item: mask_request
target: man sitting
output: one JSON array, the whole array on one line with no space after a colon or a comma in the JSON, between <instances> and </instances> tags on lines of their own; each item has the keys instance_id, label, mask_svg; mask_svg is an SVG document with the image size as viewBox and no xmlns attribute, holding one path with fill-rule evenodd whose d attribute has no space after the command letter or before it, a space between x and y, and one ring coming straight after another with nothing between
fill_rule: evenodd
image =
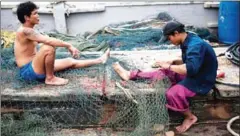
<instances>
[{"instance_id":1,"label":"man sitting","mask_svg":"<svg viewBox=\"0 0 240 136\"><path fill-rule=\"evenodd\" d=\"M77 60L72 58L58 59L55 60L55 47L65 47L69 50L73 57L78 57L80 51L69 43L53 38L48 37L38 33L33 29L36 24L39 24L39 19L38 8L34 3L29 1L30 2L19 3L17 10L17 16L19 20L22 24L16 33L16 38L14 48L14 52L16 59L17 66L20 68L20 74L23 79L28 80L45 80L45 84L54 85L63 85L68 83L68 79L61 78L54 75L54 72L62 70L69 68L79 68L84 67L91 66L96 64L105 63L108 58L110 53L109 49L99 58L94 59L90 60ZM39 51L37 51L37 47L38 43L43 43Z\"/></svg>"},{"instance_id":2,"label":"man sitting","mask_svg":"<svg viewBox=\"0 0 240 136\"><path fill-rule=\"evenodd\" d=\"M160 80L167 76L170 80L172 84L170 88L166 91L166 95L167 101L166 107L172 110L180 112L185 115L185 119L181 125L176 127L176 130L181 133L186 131L197 121L197 117L189 110L189 103L187 98L195 96L197 94L207 94L211 90L215 83L217 72L218 65L217 58L213 49L209 44L196 35L191 33L185 32L184 25L180 23L175 21L171 21L166 24L163 29L163 34L166 39L161 39L165 41L167 39L171 41L171 43L177 46L180 46L182 54L181 58L177 59L173 59L169 61L157 61L155 65L159 66L160 69L153 71L148 71L134 70L130 71L126 70L116 62L113 66L114 70L118 73L123 80L145 79Z\"/></svg>"}]
</instances>

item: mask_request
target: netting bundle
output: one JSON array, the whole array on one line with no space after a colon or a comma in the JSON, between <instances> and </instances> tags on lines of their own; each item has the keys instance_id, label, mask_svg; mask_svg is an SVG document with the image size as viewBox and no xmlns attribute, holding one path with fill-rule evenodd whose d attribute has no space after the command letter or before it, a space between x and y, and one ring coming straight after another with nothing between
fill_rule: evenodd
<instances>
[{"instance_id":1,"label":"netting bundle","mask_svg":"<svg viewBox=\"0 0 240 136\"><path fill-rule=\"evenodd\" d=\"M84 135L89 135L93 136L97 135L106 136L110 135L127 136L151 136L155 134L161 134L167 129L168 123L168 116L166 107L165 90L169 87L169 83L168 79L155 82L144 80L122 82L118 75L113 71L112 64L117 61L129 69L140 69L143 61L139 61L140 63L126 55L118 54L112 55L106 64L100 64L86 68L76 69L68 69L64 71L56 73L58 76L66 78L71 81L65 86L50 86L38 81L25 81L19 76L18 69L15 63L12 42L3 42L1 52L1 82L1 135L4 136L46 136L50 135L55 136ZM157 18L139 21L132 21L116 24L112 24L105 27L96 32L84 37L78 36L73 36L57 33L48 33L49 37L54 37L71 43L81 51L104 51L111 46L112 50L139 50L166 49L165 46L160 46L158 42L162 35L162 26L168 21L174 19L165 13L161 13ZM56 51L56 58L62 58L71 57L65 48L58 48ZM80 59L91 59L99 57L99 54L86 54L82 53ZM209 32L203 30L203 36Z\"/></svg>"},{"instance_id":2,"label":"netting bundle","mask_svg":"<svg viewBox=\"0 0 240 136\"><path fill-rule=\"evenodd\" d=\"M106 135L116 134L122 136L144 136L162 133L167 129L168 119L168 115L165 106L165 91L169 84L167 79L157 82L151 82L146 80L142 80L122 82L119 76L113 71L112 64L118 61L127 68L135 68L139 67L127 59L123 59L120 57L127 57L123 55L114 55L108 60L106 64L101 64L85 68L77 69L68 69L64 71L56 73L58 76L66 78L71 81L65 86L50 86L46 85L42 82L32 82L22 80L18 73L18 70L15 63L12 48L1 49L1 63L1 100L2 111L1 122L1 136L37 136L60 135L65 136L74 133L85 135ZM70 57L70 54L65 52L56 52L56 58L63 58ZM82 54L81 59L97 58L101 54L90 54L86 55Z\"/></svg>"}]
</instances>

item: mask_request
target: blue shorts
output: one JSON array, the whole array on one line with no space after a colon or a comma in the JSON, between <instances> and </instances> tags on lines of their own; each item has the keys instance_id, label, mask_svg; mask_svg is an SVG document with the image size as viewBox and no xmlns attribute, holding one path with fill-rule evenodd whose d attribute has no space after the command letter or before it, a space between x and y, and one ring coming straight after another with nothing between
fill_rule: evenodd
<instances>
[{"instance_id":1,"label":"blue shorts","mask_svg":"<svg viewBox=\"0 0 240 136\"><path fill-rule=\"evenodd\" d=\"M20 76L25 80L37 80L41 81L45 79L46 78L45 74L39 74L35 73L32 66L32 62L29 62L29 63L25 65L20 68Z\"/></svg>"}]
</instances>

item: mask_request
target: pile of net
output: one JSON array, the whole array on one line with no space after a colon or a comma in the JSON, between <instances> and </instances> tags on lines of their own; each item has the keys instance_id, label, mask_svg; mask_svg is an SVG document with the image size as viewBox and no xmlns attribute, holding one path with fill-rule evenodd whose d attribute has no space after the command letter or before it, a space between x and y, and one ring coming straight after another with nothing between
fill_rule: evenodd
<instances>
[{"instance_id":1,"label":"pile of net","mask_svg":"<svg viewBox=\"0 0 240 136\"><path fill-rule=\"evenodd\" d=\"M112 51L117 50L150 50L169 49L169 46L170 42L162 43L159 42L162 36L162 27L168 22L176 19L171 16L166 12L160 12L156 17L140 20L134 20L125 22L121 22L116 24L110 24L101 28L95 32L87 32L83 35L79 34L75 36L73 36L66 34L59 33L56 31L43 33L51 37L57 38L65 41L70 43L76 47L81 51L104 51L110 47ZM186 25L186 30L194 32L202 38L211 42L218 42L217 36L212 33L206 28L196 27L192 25ZM11 47L14 41L15 32L1 31L1 47ZM66 51L66 48L58 48L57 51ZM182 20L177 20L180 21Z\"/></svg>"},{"instance_id":2,"label":"pile of net","mask_svg":"<svg viewBox=\"0 0 240 136\"><path fill-rule=\"evenodd\" d=\"M53 135L60 136L71 135L64 130L72 131L74 129L78 129L80 134L85 135L100 135L105 136L113 134L124 136L149 136L162 133L168 129L168 122L169 120L167 110L165 106L166 101L165 96L165 92L169 85L168 79L157 82L153 84L151 82L143 80L123 82L116 73L112 70L112 64L117 61L129 69L135 69L140 67L134 64L134 60L124 59L112 56L105 64L101 64L86 68L76 69L68 69L64 71L56 73L58 76L70 79L69 84L61 87L47 86L42 82L30 82L22 80L15 62L13 47L14 40L8 33L1 41L1 79L0 83L1 87L1 136L38 136ZM168 21L174 19L166 13L160 13L157 18L138 21L132 21L116 24L111 24L94 33L82 36L81 35L71 36L55 32L47 33L50 37L55 37L71 43L81 51L104 51L109 47L113 50L127 50L166 49L166 47L161 45L168 43L158 43L162 35L162 26ZM56 52L56 58L65 58L70 56L66 49L62 48L58 48ZM99 57L102 54L82 54L80 59L91 59ZM92 128L91 131L85 129Z\"/></svg>"},{"instance_id":3,"label":"pile of net","mask_svg":"<svg viewBox=\"0 0 240 136\"><path fill-rule=\"evenodd\" d=\"M49 36L61 39L70 42L80 50L83 51L102 51L106 50L106 48L110 47L112 51L119 50L123 51L125 50L129 51L134 50L154 50L169 49L170 42L161 43L160 40L163 35L162 30L163 26L168 22L176 19L171 16L166 12L160 12L156 17L147 19L139 20L134 20L125 22L121 22L116 24L110 24L92 33L88 32L82 35L72 36L61 34L55 32L47 33ZM186 25L186 31L190 31L195 33L202 38L210 42L218 42L217 36L210 32L208 28L196 27L192 25ZM180 21L182 20L177 20Z\"/></svg>"},{"instance_id":4,"label":"pile of net","mask_svg":"<svg viewBox=\"0 0 240 136\"><path fill-rule=\"evenodd\" d=\"M165 91L169 84L168 79L154 83L154 84L149 81L142 80L123 82L117 74L113 71L112 64L118 60L126 68L131 69L135 69L139 66L134 65L131 61L127 62L123 59L113 56L108 60L106 64L101 64L90 67L78 69L68 69L64 71L56 73L56 75L70 80L69 84L62 86L48 86L41 82L30 82L22 80L18 73L18 70L15 63L13 48L3 48L1 51L1 104L2 108L1 113L1 136L39 136L58 135L66 136L75 129L81 130L80 134L85 135L99 135L106 136L112 134L116 134L122 136L145 136L164 133L168 128L168 124L169 120L167 110L165 106L166 101L165 96ZM92 59L100 56L102 54L82 54L81 59ZM63 58L70 57L70 54L63 52L56 52L56 58ZM92 130L88 131L90 127Z\"/></svg>"}]
</instances>

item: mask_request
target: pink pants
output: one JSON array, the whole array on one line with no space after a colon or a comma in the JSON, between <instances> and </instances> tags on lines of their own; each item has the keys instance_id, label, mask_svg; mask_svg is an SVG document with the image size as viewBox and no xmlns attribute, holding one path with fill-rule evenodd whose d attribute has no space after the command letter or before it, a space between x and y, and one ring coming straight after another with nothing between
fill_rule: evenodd
<instances>
[{"instance_id":1,"label":"pink pants","mask_svg":"<svg viewBox=\"0 0 240 136\"><path fill-rule=\"evenodd\" d=\"M178 84L177 83L183 79L185 78L185 76L175 73L175 72L164 69L161 69L157 70L148 72L144 72L140 70L131 71L130 74L130 80L143 79L157 80L161 80L166 77L167 77L170 79L171 83L171 87L166 91L166 95L167 101L166 107L174 111L176 111L183 112L188 110L189 108L189 103L188 98L192 97L196 95L197 94L192 91L191 91L182 85Z\"/></svg>"}]
</instances>

